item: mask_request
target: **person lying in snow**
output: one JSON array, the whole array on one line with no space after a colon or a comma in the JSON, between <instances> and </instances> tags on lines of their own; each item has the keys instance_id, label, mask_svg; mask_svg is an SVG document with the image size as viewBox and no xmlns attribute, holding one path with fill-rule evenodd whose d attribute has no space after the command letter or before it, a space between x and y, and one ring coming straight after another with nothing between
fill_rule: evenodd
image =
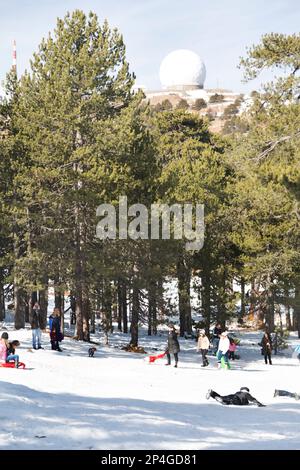
<instances>
[{"instance_id":1,"label":"person lying in snow","mask_svg":"<svg viewBox=\"0 0 300 470\"><path fill-rule=\"evenodd\" d=\"M220 403L226 405L238 405L236 406L250 405L252 404L257 406L262 407L266 406L257 401L249 392L249 388L243 386L239 391L234 394L223 396L220 395L214 391L210 389L207 393L206 398L208 399L211 397Z\"/></svg>"},{"instance_id":2,"label":"person lying in snow","mask_svg":"<svg viewBox=\"0 0 300 470\"><path fill-rule=\"evenodd\" d=\"M274 397L281 396L285 396L293 398L295 398L296 400L300 400L300 393L294 393L283 390L279 390L275 389L274 396Z\"/></svg>"}]
</instances>

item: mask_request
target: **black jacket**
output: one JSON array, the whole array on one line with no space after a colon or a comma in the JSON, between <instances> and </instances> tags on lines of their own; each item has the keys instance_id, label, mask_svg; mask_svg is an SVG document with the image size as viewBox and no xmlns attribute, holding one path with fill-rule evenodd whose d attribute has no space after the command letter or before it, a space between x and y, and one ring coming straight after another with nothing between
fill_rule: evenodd
<instances>
[{"instance_id":1,"label":"black jacket","mask_svg":"<svg viewBox=\"0 0 300 470\"><path fill-rule=\"evenodd\" d=\"M259 406L264 406L251 395L250 393L242 391L239 391L234 394L222 397L226 405L227 404L231 404L240 406L253 404Z\"/></svg>"},{"instance_id":2,"label":"black jacket","mask_svg":"<svg viewBox=\"0 0 300 470\"><path fill-rule=\"evenodd\" d=\"M52 320L51 330L50 333L54 333L56 336L57 337L61 332L60 325L60 321L59 317L52 317L52 314L50 317Z\"/></svg>"},{"instance_id":3,"label":"black jacket","mask_svg":"<svg viewBox=\"0 0 300 470\"><path fill-rule=\"evenodd\" d=\"M215 327L213 331L213 337L218 338L219 338L219 337L221 334L223 330L221 329L223 328L219 328Z\"/></svg>"},{"instance_id":4,"label":"black jacket","mask_svg":"<svg viewBox=\"0 0 300 470\"><path fill-rule=\"evenodd\" d=\"M168 335L168 343L166 351L168 353L178 353L180 350L179 341L178 343L177 333L174 331L170 331Z\"/></svg>"},{"instance_id":5,"label":"black jacket","mask_svg":"<svg viewBox=\"0 0 300 470\"><path fill-rule=\"evenodd\" d=\"M262 339L261 343L262 349L262 353L265 355L271 353L272 349L272 341L270 336L269 335L267 339L265 336Z\"/></svg>"},{"instance_id":6,"label":"black jacket","mask_svg":"<svg viewBox=\"0 0 300 470\"><path fill-rule=\"evenodd\" d=\"M41 313L40 309L32 309L31 326L32 329L36 329L41 328Z\"/></svg>"}]
</instances>

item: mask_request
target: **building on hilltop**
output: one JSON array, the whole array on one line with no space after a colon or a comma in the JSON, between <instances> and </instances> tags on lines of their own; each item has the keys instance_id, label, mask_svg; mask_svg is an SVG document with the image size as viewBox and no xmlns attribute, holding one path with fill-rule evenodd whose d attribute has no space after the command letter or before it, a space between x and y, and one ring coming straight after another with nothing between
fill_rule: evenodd
<instances>
[{"instance_id":1,"label":"building on hilltop","mask_svg":"<svg viewBox=\"0 0 300 470\"><path fill-rule=\"evenodd\" d=\"M162 86L161 90L143 90L146 96L146 100L153 106L157 106L167 99L174 109L183 99L187 102L190 110L193 110L201 115L208 115L214 119L219 120L228 106L233 104L242 97L240 93L236 93L230 90L222 89L218 88L214 89L205 89L204 86L206 75L206 68L204 63L200 57L195 52L185 49L179 49L168 54L161 63L159 73L160 81ZM197 100L204 100L207 106L197 110Z\"/></svg>"}]
</instances>

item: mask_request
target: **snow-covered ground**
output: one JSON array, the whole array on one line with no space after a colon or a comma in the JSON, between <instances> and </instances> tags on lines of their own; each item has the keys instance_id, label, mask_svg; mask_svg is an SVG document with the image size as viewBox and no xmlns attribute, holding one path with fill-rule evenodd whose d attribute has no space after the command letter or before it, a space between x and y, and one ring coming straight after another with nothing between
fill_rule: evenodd
<instances>
[{"instance_id":1,"label":"snow-covered ground","mask_svg":"<svg viewBox=\"0 0 300 470\"><path fill-rule=\"evenodd\" d=\"M50 351L49 336L43 333L43 344L46 350L31 351L31 330L15 331L7 324L10 340L17 339L21 341L20 358L27 366L26 370L0 368L0 449L118 449L122 450L155 449L300 449L300 401L288 398L273 398L274 388L280 388L300 393L300 365L297 359L292 357L292 347L300 342L293 335L290 341L291 347L273 358L273 366L264 365L258 344L262 333L237 333L243 342L238 349L241 359L232 363L232 369L228 371L216 369L216 358L210 357L210 366L203 369L193 340L180 340L181 348L179 368L166 367L164 358L149 365L145 360L145 355L125 352L119 347L128 343L128 337L119 333L112 334L110 347L99 346L94 358L89 358L87 352L89 345L66 338L62 344L63 352ZM249 386L251 394L268 406L264 408L223 406L213 400L205 398L207 390L211 388L222 394L233 393L243 386ZM164 350L167 336L163 333L155 338L142 337L140 343L151 354Z\"/></svg>"}]
</instances>

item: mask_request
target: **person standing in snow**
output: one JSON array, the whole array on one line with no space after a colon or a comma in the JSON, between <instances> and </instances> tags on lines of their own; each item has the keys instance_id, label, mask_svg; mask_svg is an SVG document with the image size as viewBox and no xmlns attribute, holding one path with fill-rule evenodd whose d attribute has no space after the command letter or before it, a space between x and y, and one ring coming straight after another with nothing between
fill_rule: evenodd
<instances>
[{"instance_id":1,"label":"person standing in snow","mask_svg":"<svg viewBox=\"0 0 300 470\"><path fill-rule=\"evenodd\" d=\"M180 350L177 334L174 324L170 324L169 327L168 338L168 342L166 350L167 358L168 361L166 365L171 365L171 352L174 356L175 362L175 366L173 367L177 368L178 362L178 354Z\"/></svg>"},{"instance_id":2,"label":"person standing in snow","mask_svg":"<svg viewBox=\"0 0 300 470\"><path fill-rule=\"evenodd\" d=\"M223 358L225 363L228 364L228 354L230 343L229 339L228 338L228 334L226 331L221 333L220 339L218 347L217 356L218 363L220 366L221 362L222 358Z\"/></svg>"},{"instance_id":3,"label":"person standing in snow","mask_svg":"<svg viewBox=\"0 0 300 470\"><path fill-rule=\"evenodd\" d=\"M43 349L41 345L41 327L42 323L40 306L39 305L37 301L33 306L32 311L31 321L32 337L32 343L33 349Z\"/></svg>"},{"instance_id":4,"label":"person standing in snow","mask_svg":"<svg viewBox=\"0 0 300 470\"><path fill-rule=\"evenodd\" d=\"M220 403L224 405L235 405L239 406L250 405L252 404L261 407L267 406L261 403L257 400L249 393L251 391L246 387L242 387L239 391L233 394L228 395L224 396L219 395L218 393L212 390L208 390L206 397L208 399L213 398Z\"/></svg>"},{"instance_id":5,"label":"person standing in snow","mask_svg":"<svg viewBox=\"0 0 300 470\"><path fill-rule=\"evenodd\" d=\"M209 365L209 364L208 360L206 356L209 348L209 340L205 333L205 330L203 329L202 328L199 332L199 336L197 346L197 351L200 351L202 356L202 366L200 367L205 367Z\"/></svg>"},{"instance_id":6,"label":"person standing in snow","mask_svg":"<svg viewBox=\"0 0 300 470\"><path fill-rule=\"evenodd\" d=\"M50 315L49 320L50 335L51 347L52 350L56 350L60 352L62 352L58 342L62 340L62 336L60 322L60 311L58 308L54 308L52 315Z\"/></svg>"},{"instance_id":7,"label":"person standing in snow","mask_svg":"<svg viewBox=\"0 0 300 470\"><path fill-rule=\"evenodd\" d=\"M272 341L269 333L265 332L261 342L260 344L262 348L262 354L264 355L265 363L266 364L267 364L269 360L269 365L272 365L271 355L272 351Z\"/></svg>"},{"instance_id":8,"label":"person standing in snow","mask_svg":"<svg viewBox=\"0 0 300 470\"><path fill-rule=\"evenodd\" d=\"M212 342L214 349L214 353L217 353L219 341L220 340L220 336L222 332L222 328L220 323L217 323L213 331L213 337Z\"/></svg>"},{"instance_id":9,"label":"person standing in snow","mask_svg":"<svg viewBox=\"0 0 300 470\"><path fill-rule=\"evenodd\" d=\"M233 338L229 338L230 343L229 348L229 360L235 360L235 352L237 348L237 345L235 343Z\"/></svg>"}]
</instances>

